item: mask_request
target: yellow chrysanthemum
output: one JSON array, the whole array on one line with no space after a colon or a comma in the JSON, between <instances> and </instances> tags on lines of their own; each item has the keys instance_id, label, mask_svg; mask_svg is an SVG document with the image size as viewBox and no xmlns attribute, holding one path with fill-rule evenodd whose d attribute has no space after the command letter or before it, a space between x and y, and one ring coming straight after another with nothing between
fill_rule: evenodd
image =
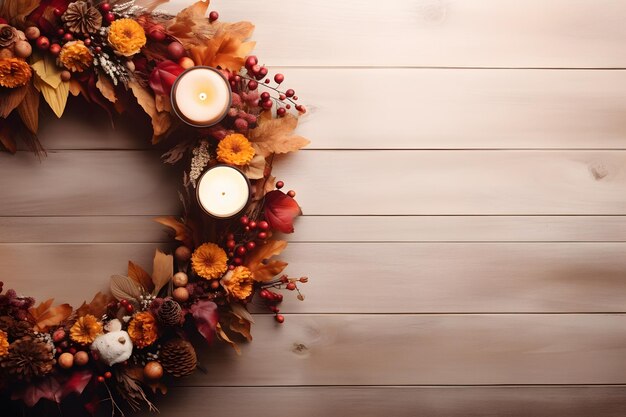
<instances>
[{"instance_id":1,"label":"yellow chrysanthemum","mask_svg":"<svg viewBox=\"0 0 626 417\"><path fill-rule=\"evenodd\" d=\"M239 166L248 164L253 158L255 154L254 149L246 137L240 134L232 134L227 136L219 142L217 149L217 154L218 160L225 163Z\"/></svg>"},{"instance_id":2,"label":"yellow chrysanthemum","mask_svg":"<svg viewBox=\"0 0 626 417\"><path fill-rule=\"evenodd\" d=\"M118 54L125 56L131 56L139 52L141 48L145 45L147 40L143 27L137 22L131 19L126 18L124 19L117 20L110 24L108 37L108 41Z\"/></svg>"},{"instance_id":3,"label":"yellow chrysanthemum","mask_svg":"<svg viewBox=\"0 0 626 417\"><path fill-rule=\"evenodd\" d=\"M228 293L230 295L240 300L243 300L247 298L252 294L254 281L252 272L247 268L243 266L237 266L232 272L227 274L222 280L221 283Z\"/></svg>"},{"instance_id":4,"label":"yellow chrysanthemum","mask_svg":"<svg viewBox=\"0 0 626 417\"><path fill-rule=\"evenodd\" d=\"M16 58L0 58L0 86L8 88L13 88L25 85L32 77L32 71L29 65L23 60Z\"/></svg>"},{"instance_id":5,"label":"yellow chrysanthemum","mask_svg":"<svg viewBox=\"0 0 626 417\"><path fill-rule=\"evenodd\" d=\"M145 311L136 314L129 323L128 329L128 333L134 345L139 348L144 348L154 343L158 337L157 326L155 317L149 312Z\"/></svg>"},{"instance_id":6,"label":"yellow chrysanthemum","mask_svg":"<svg viewBox=\"0 0 626 417\"><path fill-rule=\"evenodd\" d=\"M80 40L66 43L61 50L59 54L58 61L62 66L73 72L82 72L90 67L93 63L93 56L87 46Z\"/></svg>"},{"instance_id":7,"label":"yellow chrysanthemum","mask_svg":"<svg viewBox=\"0 0 626 417\"><path fill-rule=\"evenodd\" d=\"M221 277L226 272L228 259L224 250L214 243L205 243L197 248L193 253L191 260L194 271L200 276L206 279L215 279Z\"/></svg>"},{"instance_id":8,"label":"yellow chrysanthemum","mask_svg":"<svg viewBox=\"0 0 626 417\"><path fill-rule=\"evenodd\" d=\"M91 344L95 340L97 336L103 332L103 325L94 315L86 315L79 318L70 329L70 338L75 342L84 345Z\"/></svg>"},{"instance_id":9,"label":"yellow chrysanthemum","mask_svg":"<svg viewBox=\"0 0 626 417\"><path fill-rule=\"evenodd\" d=\"M1 330L0 331L0 357L7 355L9 351L9 346L8 337L7 333Z\"/></svg>"}]
</instances>

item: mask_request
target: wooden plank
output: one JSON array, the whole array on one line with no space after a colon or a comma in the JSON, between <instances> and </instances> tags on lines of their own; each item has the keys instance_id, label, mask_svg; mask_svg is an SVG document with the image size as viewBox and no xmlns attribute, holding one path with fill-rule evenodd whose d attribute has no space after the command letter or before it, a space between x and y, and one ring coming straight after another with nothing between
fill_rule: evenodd
<instances>
[{"instance_id":1,"label":"wooden plank","mask_svg":"<svg viewBox=\"0 0 626 417\"><path fill-rule=\"evenodd\" d=\"M322 216L302 216L296 222L296 233L287 235L277 234L276 237L294 242L458 242L626 242L626 216ZM155 222L153 216L98 216L56 217L0 217L0 243L137 243L170 242L166 229Z\"/></svg>"},{"instance_id":2,"label":"wooden plank","mask_svg":"<svg viewBox=\"0 0 626 417\"><path fill-rule=\"evenodd\" d=\"M243 346L243 354L238 358L230 346L220 345L198 352L201 363L209 370L208 374L198 373L179 383L192 386L337 385L412 385L557 384L623 384L626 378L626 334L622 331L626 323L625 315L532 315L287 315L285 325L278 325L271 316L257 316L253 343Z\"/></svg>"},{"instance_id":3,"label":"wooden plank","mask_svg":"<svg viewBox=\"0 0 626 417\"><path fill-rule=\"evenodd\" d=\"M276 163L275 175L287 181L287 187L298 191L298 199L307 215L626 215L626 172L622 168L626 163L626 151L326 151L312 150L282 158ZM0 163L12 176L0 176L0 216L85 215L160 215L180 211L176 190L181 180L177 170L161 164L156 153L144 151L60 151L51 154L41 164L26 154L14 156L0 153Z\"/></svg>"},{"instance_id":4,"label":"wooden plank","mask_svg":"<svg viewBox=\"0 0 626 417\"><path fill-rule=\"evenodd\" d=\"M310 282L301 287L306 297L305 302L296 301L295 295L286 292L281 311L288 313L433 313L605 312L626 312L625 243L400 243L390 244L292 243L282 257L291 263L286 271L293 276L308 275ZM39 299L51 297L76 304L107 285L109 275L125 272L127 261L132 260L150 269L152 256L157 244L0 244L0 271L7 286ZM258 299L253 305L256 311L265 311ZM71 290L58 283L73 282Z\"/></svg>"},{"instance_id":5,"label":"wooden plank","mask_svg":"<svg viewBox=\"0 0 626 417\"><path fill-rule=\"evenodd\" d=\"M622 417L626 412L626 401L624 397L624 386L518 386L496 387L404 387L400 386L386 387L308 387L196 387L174 388L163 398L156 403L162 415L184 415L188 417L205 417L209 406L212 414L253 415L258 414L260 410L271 410L272 417L316 417L320 415L351 417L378 417L385 415L396 417L503 417L552 417L557 416L580 417ZM138 415L149 417L147 412ZM206 405L210 397L210 406Z\"/></svg>"},{"instance_id":6,"label":"wooden plank","mask_svg":"<svg viewBox=\"0 0 626 417\"><path fill-rule=\"evenodd\" d=\"M256 26L254 38L257 42L256 52L264 64L296 66L445 66L460 67L625 67L626 59L622 53L626 30L621 19L626 13L626 3L610 0L529 0L522 2L511 0L477 0L455 1L431 0L390 0L382 5L378 2L349 0L338 3L332 0L274 1L270 7L261 2L252 4L245 0L218 0L211 3L211 10L218 10L222 21L251 20ZM174 0L162 7L175 11L190 4L192 0Z\"/></svg>"},{"instance_id":7,"label":"wooden plank","mask_svg":"<svg viewBox=\"0 0 626 417\"><path fill-rule=\"evenodd\" d=\"M355 76L354 69L304 68L276 68L286 75L289 86L296 88L302 101L308 105L310 112L301 122L300 133L312 139L309 149L436 149L515 148L626 148L626 127L622 121L626 108L626 71L485 70L415 69L363 69ZM88 107L78 100L73 100L61 123L49 110L42 117L41 141L47 149L150 149L148 121L116 117L116 131L109 125L106 117L87 117ZM403 88L402 94L389 94L390 80ZM400 109L410 109L410 118Z\"/></svg>"}]
</instances>

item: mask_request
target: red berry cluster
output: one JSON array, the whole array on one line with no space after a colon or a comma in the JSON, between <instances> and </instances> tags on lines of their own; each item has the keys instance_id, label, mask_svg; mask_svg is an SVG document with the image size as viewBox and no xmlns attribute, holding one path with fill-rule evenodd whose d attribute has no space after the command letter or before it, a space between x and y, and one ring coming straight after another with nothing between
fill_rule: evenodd
<instances>
[{"instance_id":1,"label":"red berry cluster","mask_svg":"<svg viewBox=\"0 0 626 417\"><path fill-rule=\"evenodd\" d=\"M268 234L270 227L269 223L264 220L257 221L251 219L245 215L240 217L239 221L243 231L238 239L233 233L229 233L226 237L226 247L232 262L229 266L231 270L244 263L244 259L247 253L255 249L258 241L263 241L268 238Z\"/></svg>"},{"instance_id":2,"label":"red berry cluster","mask_svg":"<svg viewBox=\"0 0 626 417\"><path fill-rule=\"evenodd\" d=\"M280 310L278 306L283 300L283 295L277 292L271 291L270 288L277 289L285 289L291 291L297 291L299 301L304 299L297 286L297 282L306 283L308 280L307 276L295 279L290 278L286 275L282 275L279 279L265 285L259 293L260 298L265 301L268 310L275 314L275 320L279 323L284 323L284 315L279 314Z\"/></svg>"}]
</instances>

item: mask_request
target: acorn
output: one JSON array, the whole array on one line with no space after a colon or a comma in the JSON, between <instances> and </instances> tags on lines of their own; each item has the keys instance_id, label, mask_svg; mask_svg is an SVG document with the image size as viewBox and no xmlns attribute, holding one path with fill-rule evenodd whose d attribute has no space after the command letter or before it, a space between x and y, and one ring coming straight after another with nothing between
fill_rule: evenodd
<instances>
[{"instance_id":1,"label":"acorn","mask_svg":"<svg viewBox=\"0 0 626 417\"><path fill-rule=\"evenodd\" d=\"M150 380L156 380L160 379L163 375L163 367L159 362L155 361L149 361L145 366L143 372L145 377Z\"/></svg>"},{"instance_id":2,"label":"acorn","mask_svg":"<svg viewBox=\"0 0 626 417\"><path fill-rule=\"evenodd\" d=\"M72 367L74 363L74 357L71 353L67 352L65 352L60 355L57 361L58 361L59 366L64 369L68 369Z\"/></svg>"},{"instance_id":3,"label":"acorn","mask_svg":"<svg viewBox=\"0 0 626 417\"><path fill-rule=\"evenodd\" d=\"M183 287L187 285L188 281L188 277L186 273L182 272L179 272L173 275L173 285L176 287Z\"/></svg>"}]
</instances>

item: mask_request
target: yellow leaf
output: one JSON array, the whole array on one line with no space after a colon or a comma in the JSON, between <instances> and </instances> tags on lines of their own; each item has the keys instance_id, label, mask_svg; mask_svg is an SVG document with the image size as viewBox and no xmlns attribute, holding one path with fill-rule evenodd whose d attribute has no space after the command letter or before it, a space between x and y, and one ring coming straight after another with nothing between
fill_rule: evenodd
<instances>
[{"instance_id":1,"label":"yellow leaf","mask_svg":"<svg viewBox=\"0 0 626 417\"><path fill-rule=\"evenodd\" d=\"M58 306L52 307L53 299L49 299L38 306L29 309L29 317L34 326L34 331L45 332L50 327L56 326L68 319L72 312L72 307L68 304L63 304Z\"/></svg>"},{"instance_id":2,"label":"yellow leaf","mask_svg":"<svg viewBox=\"0 0 626 417\"><path fill-rule=\"evenodd\" d=\"M169 112L159 112L156 106L155 96L135 81L131 81L129 85L139 104L147 114L151 117L153 130L153 144L157 143L162 135L166 133L171 126L172 122L171 116Z\"/></svg>"},{"instance_id":3,"label":"yellow leaf","mask_svg":"<svg viewBox=\"0 0 626 417\"><path fill-rule=\"evenodd\" d=\"M105 98L114 104L117 100L114 87L114 86L110 79L102 72L98 72L98 79L96 83L96 86Z\"/></svg>"},{"instance_id":4,"label":"yellow leaf","mask_svg":"<svg viewBox=\"0 0 626 417\"><path fill-rule=\"evenodd\" d=\"M69 94L69 82L61 82L57 88L53 88L48 84L44 82L38 81L38 85L44 98L57 117L61 118L65 108Z\"/></svg>"},{"instance_id":5,"label":"yellow leaf","mask_svg":"<svg viewBox=\"0 0 626 417\"><path fill-rule=\"evenodd\" d=\"M270 280L283 271L289 263L281 261L271 260L272 257L280 254L287 246L287 241L269 240L261 246L257 246L257 248L251 255L246 258L245 266L252 271L255 281L265 282Z\"/></svg>"},{"instance_id":6,"label":"yellow leaf","mask_svg":"<svg viewBox=\"0 0 626 417\"><path fill-rule=\"evenodd\" d=\"M250 131L249 138L259 150L260 154L267 156L272 153L281 154L296 151L310 143L310 141L301 136L293 135L293 131L297 128L298 120L294 115L289 115L282 118L279 118L260 121L259 126Z\"/></svg>"},{"instance_id":7,"label":"yellow leaf","mask_svg":"<svg viewBox=\"0 0 626 417\"><path fill-rule=\"evenodd\" d=\"M42 81L51 87L56 89L62 81L61 76L62 69L57 66L54 57L50 54L42 54L34 50L32 57L31 66Z\"/></svg>"}]
</instances>

